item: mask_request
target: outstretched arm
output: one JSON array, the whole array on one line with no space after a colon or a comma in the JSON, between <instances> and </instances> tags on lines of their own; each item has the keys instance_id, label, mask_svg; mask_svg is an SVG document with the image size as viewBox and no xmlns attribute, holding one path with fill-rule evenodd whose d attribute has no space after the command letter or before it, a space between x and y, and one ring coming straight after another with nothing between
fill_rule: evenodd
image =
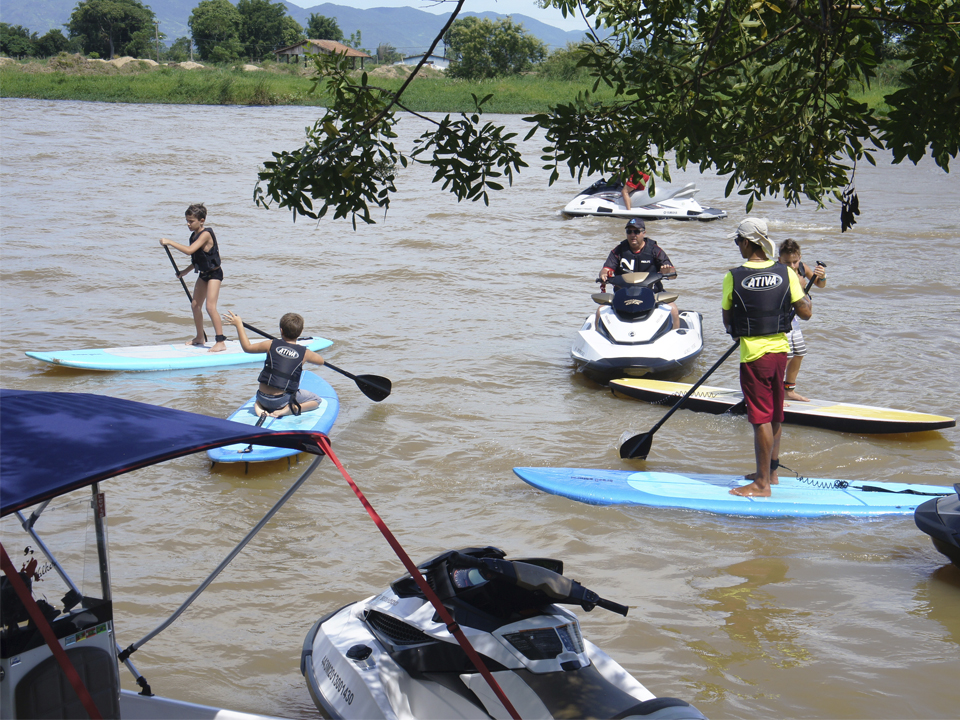
<instances>
[{"instance_id":1,"label":"outstretched arm","mask_svg":"<svg viewBox=\"0 0 960 720\"><path fill-rule=\"evenodd\" d=\"M271 341L263 341L255 344L250 342L246 334L241 317L232 313L232 310L221 316L225 322L234 325L237 329L239 341L244 352L249 353L265 353L270 351Z\"/></svg>"}]
</instances>

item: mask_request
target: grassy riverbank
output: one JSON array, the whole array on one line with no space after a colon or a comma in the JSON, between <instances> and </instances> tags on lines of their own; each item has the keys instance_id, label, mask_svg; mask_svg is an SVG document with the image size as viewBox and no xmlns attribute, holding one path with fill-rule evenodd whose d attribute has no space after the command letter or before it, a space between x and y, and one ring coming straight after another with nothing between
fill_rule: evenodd
<instances>
[{"instance_id":1,"label":"grassy riverbank","mask_svg":"<svg viewBox=\"0 0 960 720\"><path fill-rule=\"evenodd\" d=\"M48 61L21 63L8 62L0 66L0 97L92 101L122 103L148 103L238 105L324 105L324 99L310 93L312 79L303 68L267 63L261 68L223 67L200 67L189 69L133 60L120 65L86 60L77 56L61 56ZM571 100L590 84L552 80L529 75L478 82L447 79L441 72L431 69L424 72L430 76L416 79L404 94L404 105L411 110L421 112L468 112L474 109L470 94L494 96L484 109L491 113L526 114L546 111L551 104ZM396 91L402 83L404 70L388 66L370 71L370 84ZM885 83L866 92L859 98L879 112L886 112L883 97L897 87ZM596 97L605 98L613 93L602 86Z\"/></svg>"},{"instance_id":2,"label":"grassy riverbank","mask_svg":"<svg viewBox=\"0 0 960 720\"><path fill-rule=\"evenodd\" d=\"M155 66L142 61L129 61L121 67L75 59L68 63L10 63L0 66L0 97L132 103L210 104L227 105L324 105L324 98L310 93L313 79L301 69L273 64L254 70L230 67L207 67L188 69L172 66ZM447 79L438 71L432 69L427 77L417 78L404 94L404 105L411 110L422 112L467 112L473 110L471 94L482 96L493 93L494 97L485 107L486 112L516 114L546 111L551 103L572 98L587 85L539 78L533 75L478 82ZM370 84L389 90L397 90L405 80L404 72L387 66L369 74Z\"/></svg>"}]
</instances>

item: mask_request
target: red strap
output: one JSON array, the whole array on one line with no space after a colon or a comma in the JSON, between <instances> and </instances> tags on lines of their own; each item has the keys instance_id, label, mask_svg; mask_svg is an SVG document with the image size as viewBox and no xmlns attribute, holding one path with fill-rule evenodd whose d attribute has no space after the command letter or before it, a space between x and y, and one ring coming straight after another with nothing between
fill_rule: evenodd
<instances>
[{"instance_id":1,"label":"red strap","mask_svg":"<svg viewBox=\"0 0 960 720\"><path fill-rule=\"evenodd\" d=\"M33 621L37 626L61 668L65 674L89 716L93 720L103 720L89 692L83 683L77 671L54 633L52 628L30 593L19 574L15 569L2 544L0 544L0 561L3 571L7 576Z\"/></svg>"},{"instance_id":2,"label":"red strap","mask_svg":"<svg viewBox=\"0 0 960 720\"><path fill-rule=\"evenodd\" d=\"M340 471L378 528L429 601L434 607L447 628L455 637L471 661L484 678L497 697L514 720L521 720L520 716L482 660L433 590L427 583L423 576L350 476L333 452L327 437L320 437L317 443Z\"/></svg>"}]
</instances>

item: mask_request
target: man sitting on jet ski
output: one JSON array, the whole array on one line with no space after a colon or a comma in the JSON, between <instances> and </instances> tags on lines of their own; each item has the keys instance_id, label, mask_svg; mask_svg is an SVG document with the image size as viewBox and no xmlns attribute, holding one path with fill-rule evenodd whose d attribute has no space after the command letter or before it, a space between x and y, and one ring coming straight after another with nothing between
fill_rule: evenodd
<instances>
[{"instance_id":1,"label":"man sitting on jet ski","mask_svg":"<svg viewBox=\"0 0 960 720\"><path fill-rule=\"evenodd\" d=\"M605 282L610 276L636 272L656 272L666 275L675 274L676 270L666 253L657 244L654 240L645 236L645 224L642 219L634 218L625 225L626 239L611 251L600 273L600 282ZM669 303L674 329L680 328L679 313L676 303ZM663 284L659 281L650 287L656 294L663 291Z\"/></svg>"}]
</instances>

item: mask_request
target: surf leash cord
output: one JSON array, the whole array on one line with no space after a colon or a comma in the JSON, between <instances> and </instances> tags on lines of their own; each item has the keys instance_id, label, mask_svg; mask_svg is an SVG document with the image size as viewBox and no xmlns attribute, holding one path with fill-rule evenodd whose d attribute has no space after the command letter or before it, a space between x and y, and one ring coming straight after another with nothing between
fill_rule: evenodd
<instances>
[{"instance_id":1,"label":"surf leash cord","mask_svg":"<svg viewBox=\"0 0 960 720\"><path fill-rule=\"evenodd\" d=\"M328 438L321 436L317 441L320 448L331 460L341 473L369 515L427 599L434 607L447 629L456 639L470 660L486 681L491 689L507 711L514 720L521 720L520 716L477 652L434 591L428 584L420 571L347 472L332 450Z\"/></svg>"}]
</instances>

